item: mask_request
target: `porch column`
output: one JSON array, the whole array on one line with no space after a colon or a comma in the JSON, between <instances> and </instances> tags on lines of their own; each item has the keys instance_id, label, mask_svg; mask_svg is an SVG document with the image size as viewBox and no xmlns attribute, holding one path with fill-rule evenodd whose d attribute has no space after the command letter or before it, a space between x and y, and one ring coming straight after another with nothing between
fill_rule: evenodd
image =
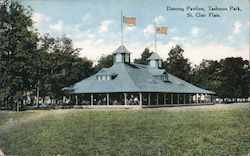
<instances>
[{"instance_id":1,"label":"porch column","mask_svg":"<svg viewBox=\"0 0 250 156\"><path fill-rule=\"evenodd\" d=\"M179 93L177 93L177 104L179 104Z\"/></svg>"},{"instance_id":2,"label":"porch column","mask_svg":"<svg viewBox=\"0 0 250 156\"><path fill-rule=\"evenodd\" d=\"M109 95L108 92L106 96L108 97L106 97L107 101L106 100L108 106L109 104Z\"/></svg>"},{"instance_id":3,"label":"porch column","mask_svg":"<svg viewBox=\"0 0 250 156\"><path fill-rule=\"evenodd\" d=\"M173 93L171 93L171 104L173 104Z\"/></svg>"},{"instance_id":4,"label":"porch column","mask_svg":"<svg viewBox=\"0 0 250 156\"><path fill-rule=\"evenodd\" d=\"M196 99L196 103L200 103L198 101L198 95L197 93L195 97Z\"/></svg>"},{"instance_id":5,"label":"porch column","mask_svg":"<svg viewBox=\"0 0 250 156\"><path fill-rule=\"evenodd\" d=\"M128 94L124 93L124 97L125 107L127 104L127 95Z\"/></svg>"},{"instance_id":6,"label":"porch column","mask_svg":"<svg viewBox=\"0 0 250 156\"><path fill-rule=\"evenodd\" d=\"M164 93L164 106L166 103L166 93Z\"/></svg>"},{"instance_id":7,"label":"porch column","mask_svg":"<svg viewBox=\"0 0 250 156\"><path fill-rule=\"evenodd\" d=\"M62 102L63 103L65 103L66 99L65 101L66 97L64 96L63 95Z\"/></svg>"},{"instance_id":8,"label":"porch column","mask_svg":"<svg viewBox=\"0 0 250 156\"><path fill-rule=\"evenodd\" d=\"M139 93L139 102L141 108L142 106L142 93Z\"/></svg>"},{"instance_id":9,"label":"porch column","mask_svg":"<svg viewBox=\"0 0 250 156\"><path fill-rule=\"evenodd\" d=\"M184 92L183 99L183 103L185 104L186 103L185 100L185 94Z\"/></svg>"},{"instance_id":10,"label":"porch column","mask_svg":"<svg viewBox=\"0 0 250 156\"><path fill-rule=\"evenodd\" d=\"M159 96L157 92L156 97L156 101L157 99L156 104L159 105Z\"/></svg>"},{"instance_id":11,"label":"porch column","mask_svg":"<svg viewBox=\"0 0 250 156\"><path fill-rule=\"evenodd\" d=\"M150 98L151 94L149 92L148 97L148 105L150 105Z\"/></svg>"},{"instance_id":12,"label":"porch column","mask_svg":"<svg viewBox=\"0 0 250 156\"><path fill-rule=\"evenodd\" d=\"M94 98L92 93L91 96L91 106L93 106Z\"/></svg>"},{"instance_id":13,"label":"porch column","mask_svg":"<svg viewBox=\"0 0 250 156\"><path fill-rule=\"evenodd\" d=\"M202 101L202 96L203 98L204 94L200 94L200 103L204 103Z\"/></svg>"},{"instance_id":14,"label":"porch column","mask_svg":"<svg viewBox=\"0 0 250 156\"><path fill-rule=\"evenodd\" d=\"M18 100L17 105L17 112L19 112L19 108L20 104Z\"/></svg>"},{"instance_id":15,"label":"porch column","mask_svg":"<svg viewBox=\"0 0 250 156\"><path fill-rule=\"evenodd\" d=\"M75 104L78 105L78 96L76 94L75 99L76 99Z\"/></svg>"}]
</instances>

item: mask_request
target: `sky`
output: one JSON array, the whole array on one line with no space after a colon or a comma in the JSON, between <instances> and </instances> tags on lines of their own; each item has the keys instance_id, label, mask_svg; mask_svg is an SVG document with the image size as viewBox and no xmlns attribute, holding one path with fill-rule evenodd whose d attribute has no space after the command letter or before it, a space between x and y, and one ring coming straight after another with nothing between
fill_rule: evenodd
<instances>
[{"instance_id":1,"label":"sky","mask_svg":"<svg viewBox=\"0 0 250 156\"><path fill-rule=\"evenodd\" d=\"M146 47L155 52L155 48L154 21L158 27L163 26L168 27L168 35L157 35L157 53L165 60L168 56L168 52L178 43L184 50L184 57L187 57L193 65L198 64L204 59L218 60L228 57L242 57L249 60L249 30L250 26L249 13L249 0L148 0L20 0L25 7L29 6L33 9L32 20L35 22L34 27L38 29L40 35L47 33L54 37L58 37L65 35L72 39L74 48L81 48L80 56L89 58L96 62L101 56L110 54L116 50L121 44L121 9L125 17L135 17L137 22L135 27L128 26L124 25L123 34L124 44L128 50L132 52L131 57L133 59L138 58ZM211 13L220 15L220 17L209 17ZM187 14L192 14L193 17L187 17ZM215 9L209 11L209 6ZM187 9L188 8L193 8L193 10Z\"/></svg>"}]
</instances>

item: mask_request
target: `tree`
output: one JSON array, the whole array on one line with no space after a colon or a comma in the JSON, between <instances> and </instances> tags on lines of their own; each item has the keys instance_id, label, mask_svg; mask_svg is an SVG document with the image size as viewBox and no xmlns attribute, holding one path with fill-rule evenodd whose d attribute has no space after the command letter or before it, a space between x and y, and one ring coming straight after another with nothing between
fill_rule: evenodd
<instances>
[{"instance_id":1,"label":"tree","mask_svg":"<svg viewBox=\"0 0 250 156\"><path fill-rule=\"evenodd\" d=\"M4 1L0 6L0 75L0 102L5 104L6 109L10 109L15 108L16 104L14 103L19 103L27 93L35 95L39 90L40 96L45 96L49 94L56 98L63 94L62 88L66 87L90 75L93 71L92 66L94 63L86 58L79 58L79 49L74 49L72 45L72 40L64 36L55 39L46 34L38 39L38 34L33 27L33 22L31 18L31 8L27 9L16 1Z\"/></svg>"},{"instance_id":2,"label":"tree","mask_svg":"<svg viewBox=\"0 0 250 156\"><path fill-rule=\"evenodd\" d=\"M187 58L184 58L183 54L184 50L178 45L177 45L171 49L168 55L168 56L167 60L163 62L163 66L167 71L176 76L186 81L190 81L190 72L191 70L190 63Z\"/></svg>"},{"instance_id":3,"label":"tree","mask_svg":"<svg viewBox=\"0 0 250 156\"><path fill-rule=\"evenodd\" d=\"M96 73L103 68L108 68L112 66L114 61L113 59L113 55L102 55L100 59L99 58L98 63L94 68L94 72L92 73Z\"/></svg>"},{"instance_id":4,"label":"tree","mask_svg":"<svg viewBox=\"0 0 250 156\"><path fill-rule=\"evenodd\" d=\"M40 45L41 45L39 50L41 51L40 63L37 64L39 74L37 74L39 78L40 82L40 88L42 96L50 95L55 98L61 96L63 93L62 88L67 87L88 76L92 73L93 69L92 68L93 62L85 58L80 58L79 53L80 49L74 49L72 45L72 40L64 36L63 37L55 39L46 34L40 38Z\"/></svg>"},{"instance_id":5,"label":"tree","mask_svg":"<svg viewBox=\"0 0 250 156\"><path fill-rule=\"evenodd\" d=\"M222 98L231 98L229 99L238 98L248 98L250 89L249 82L250 82L249 69L249 62L239 57L237 58L230 57L230 58L221 59L218 63L218 61L207 60L203 60L201 64L194 69L193 68L192 74L193 72L193 83L198 86L214 91L215 91L218 96Z\"/></svg>"},{"instance_id":6,"label":"tree","mask_svg":"<svg viewBox=\"0 0 250 156\"><path fill-rule=\"evenodd\" d=\"M16 94L20 92L23 94L28 91L33 87L34 83L31 76L32 72L32 65L29 61L36 57L37 41L37 35L33 28L33 23L31 19L31 10L26 9L16 1L4 1L0 6L0 46L0 63L4 70L1 70L1 81L0 96L2 101L5 100L7 104L13 102L13 98Z\"/></svg>"},{"instance_id":7,"label":"tree","mask_svg":"<svg viewBox=\"0 0 250 156\"><path fill-rule=\"evenodd\" d=\"M222 65L221 72L221 81L222 83L219 89L219 93L222 98L227 98L246 97L250 95L248 93L249 89L249 84L250 80L249 75L249 65L248 61L245 61L241 58L239 57L235 58L231 57L229 58L223 59L220 61L221 67Z\"/></svg>"},{"instance_id":8,"label":"tree","mask_svg":"<svg viewBox=\"0 0 250 156\"><path fill-rule=\"evenodd\" d=\"M141 55L141 58L137 59L134 60L135 63L147 65L148 63L147 58L149 58L152 54L154 52L149 52L151 51L147 48L146 47Z\"/></svg>"},{"instance_id":9,"label":"tree","mask_svg":"<svg viewBox=\"0 0 250 156\"><path fill-rule=\"evenodd\" d=\"M249 98L250 94L250 65L248 60L244 60L243 70L242 74L243 73L241 76L241 82L240 80L241 84L240 84L241 86L241 98Z\"/></svg>"},{"instance_id":10,"label":"tree","mask_svg":"<svg viewBox=\"0 0 250 156\"><path fill-rule=\"evenodd\" d=\"M218 61L208 60L201 60L203 61L199 65L192 69L191 74L192 72L192 77L193 77L191 82L196 85L203 88L213 91L214 91L217 93L221 85L221 66L219 62Z\"/></svg>"}]
</instances>

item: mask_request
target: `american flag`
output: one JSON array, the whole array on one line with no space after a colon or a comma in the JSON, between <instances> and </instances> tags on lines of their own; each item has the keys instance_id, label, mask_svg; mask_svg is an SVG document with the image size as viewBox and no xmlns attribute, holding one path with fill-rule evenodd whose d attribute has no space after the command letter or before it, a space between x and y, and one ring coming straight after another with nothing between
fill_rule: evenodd
<instances>
[{"instance_id":1,"label":"american flag","mask_svg":"<svg viewBox=\"0 0 250 156\"><path fill-rule=\"evenodd\" d=\"M168 28L166 27L156 27L156 33L161 34L165 34L166 36Z\"/></svg>"},{"instance_id":2,"label":"american flag","mask_svg":"<svg viewBox=\"0 0 250 156\"><path fill-rule=\"evenodd\" d=\"M123 16L123 23L127 24L129 26L136 26L136 18L134 17L127 17Z\"/></svg>"}]
</instances>

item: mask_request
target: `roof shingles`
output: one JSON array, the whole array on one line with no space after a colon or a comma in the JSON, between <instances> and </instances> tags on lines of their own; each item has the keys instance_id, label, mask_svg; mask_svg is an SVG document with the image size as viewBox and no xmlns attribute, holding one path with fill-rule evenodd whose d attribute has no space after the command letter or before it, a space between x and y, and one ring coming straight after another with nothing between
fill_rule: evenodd
<instances>
[{"instance_id":1,"label":"roof shingles","mask_svg":"<svg viewBox=\"0 0 250 156\"><path fill-rule=\"evenodd\" d=\"M116 78L112 80L100 80L96 79L96 74L75 84L71 89L73 89L73 93L106 93L129 92L158 92L181 93L196 93L213 94L215 93L195 86L187 82L176 77L169 73L167 73L170 82L165 82L155 77L155 76L167 72L163 69L153 69L149 67L146 68L143 66L135 64L132 65L138 68L134 68L128 64L122 63L115 63L111 68L105 69L105 73L110 73L110 71L117 74Z\"/></svg>"}]
</instances>

